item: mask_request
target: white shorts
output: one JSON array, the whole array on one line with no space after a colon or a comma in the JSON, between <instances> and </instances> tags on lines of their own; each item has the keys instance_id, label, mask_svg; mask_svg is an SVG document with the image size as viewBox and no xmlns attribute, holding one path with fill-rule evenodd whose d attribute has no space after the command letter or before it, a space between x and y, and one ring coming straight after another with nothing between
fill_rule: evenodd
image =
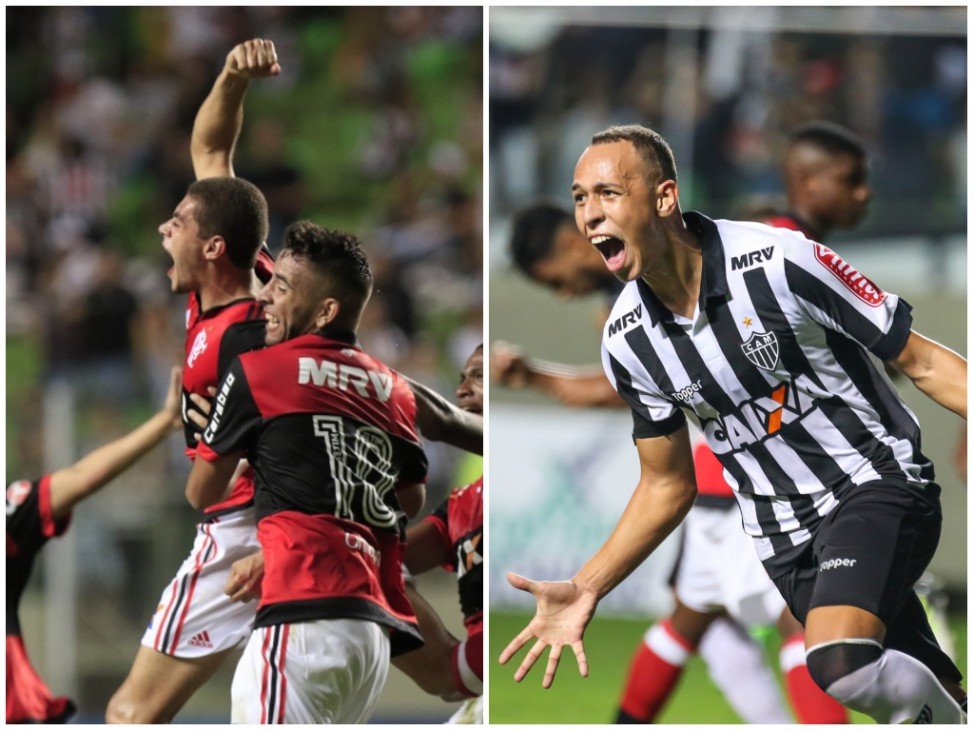
<instances>
[{"instance_id":1,"label":"white shorts","mask_svg":"<svg viewBox=\"0 0 974 731\"><path fill-rule=\"evenodd\" d=\"M299 723L306 724L365 723L370 716L385 684L389 669L390 643L387 629L372 621L355 619L325 619L255 629L237 666L232 683L231 723L255 724Z\"/></svg>"},{"instance_id":2,"label":"white shorts","mask_svg":"<svg viewBox=\"0 0 974 731\"><path fill-rule=\"evenodd\" d=\"M743 530L740 513L735 505L731 510L694 506L685 519L683 544L675 577L675 592L680 601L692 609L704 613L725 609L730 616L746 627L775 623L785 607L785 601L769 578L754 549L753 541Z\"/></svg>"},{"instance_id":3,"label":"white shorts","mask_svg":"<svg viewBox=\"0 0 974 731\"><path fill-rule=\"evenodd\" d=\"M242 645L251 634L257 602L233 602L223 593L233 562L259 551L254 508L250 507L224 515L197 525L197 536L190 554L180 567L176 576L163 592L155 612L141 640L141 644L168 655L184 658L202 657Z\"/></svg>"},{"instance_id":4,"label":"white shorts","mask_svg":"<svg viewBox=\"0 0 974 731\"><path fill-rule=\"evenodd\" d=\"M468 699L446 722L446 724L483 724L483 695L477 697Z\"/></svg>"}]
</instances>

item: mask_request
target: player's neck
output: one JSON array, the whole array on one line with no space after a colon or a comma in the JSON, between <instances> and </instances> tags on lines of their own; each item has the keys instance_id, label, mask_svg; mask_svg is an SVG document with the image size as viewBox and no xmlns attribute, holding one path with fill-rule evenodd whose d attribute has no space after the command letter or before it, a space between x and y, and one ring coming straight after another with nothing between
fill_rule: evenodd
<instances>
[{"instance_id":1,"label":"player's neck","mask_svg":"<svg viewBox=\"0 0 974 731\"><path fill-rule=\"evenodd\" d=\"M695 234L682 225L667 232L666 241L656 262L648 268L648 272L643 278L652 289L663 305L673 313L688 318L692 318L700 295L702 275L702 260L701 243Z\"/></svg>"},{"instance_id":2,"label":"player's neck","mask_svg":"<svg viewBox=\"0 0 974 731\"><path fill-rule=\"evenodd\" d=\"M237 300L254 297L256 293L253 281L253 273L249 271L223 271L217 270L212 273L198 290L201 310L205 312L211 309L222 306Z\"/></svg>"}]
</instances>

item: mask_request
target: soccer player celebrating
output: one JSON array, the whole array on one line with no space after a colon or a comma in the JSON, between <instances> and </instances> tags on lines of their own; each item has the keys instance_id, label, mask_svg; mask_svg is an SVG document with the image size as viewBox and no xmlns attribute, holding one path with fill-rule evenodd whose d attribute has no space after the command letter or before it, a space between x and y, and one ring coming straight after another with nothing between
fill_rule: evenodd
<instances>
[{"instance_id":1,"label":"soccer player celebrating","mask_svg":"<svg viewBox=\"0 0 974 731\"><path fill-rule=\"evenodd\" d=\"M394 664L409 675L427 692L452 700L458 698L471 698L450 721L482 724L483 662L483 477L468 485L455 489L439 507L422 521L407 530L405 560L406 567L413 574L423 573L441 565L457 574L460 601L467 638L459 642L443 629L434 615L427 623L417 606L424 646L395 660ZM456 394L460 407L468 412L480 415L483 410L483 346L479 345L473 352L465 365Z\"/></svg>"},{"instance_id":2,"label":"soccer player celebrating","mask_svg":"<svg viewBox=\"0 0 974 731\"><path fill-rule=\"evenodd\" d=\"M673 693L692 654L698 651L707 665L710 676L740 717L748 723L789 723L791 719L763 653L744 628L774 624L782 637L780 662L788 698L800 723L846 723L846 710L816 686L805 665L802 627L789 611L752 550L741 527L733 492L722 476L722 468L700 435L692 443L698 497L684 524L679 557L671 578L675 602L672 613L648 629L633 655L615 719L617 723L653 723ZM600 253L578 232L570 214L548 203L532 205L516 217L510 246L513 260L528 277L568 297L595 291L619 295L623 285L605 269ZM536 388L568 406L627 407L602 371L579 371L555 364L539 364L505 344L495 347L492 372L507 386Z\"/></svg>"},{"instance_id":3,"label":"soccer player celebrating","mask_svg":"<svg viewBox=\"0 0 974 731\"><path fill-rule=\"evenodd\" d=\"M254 295L274 265L262 246L268 233L267 204L261 192L246 180L225 176L232 172L228 157L207 154L207 142L213 135L215 117L222 113L222 97L214 90L198 112L193 133L193 162L198 180L192 184L170 218L159 227L163 246L174 261L169 273L173 292L189 294L186 318L183 415L188 456L195 459L197 426L191 417L238 353L263 346L265 323ZM224 593L235 561L254 562L259 576L260 560L253 506L253 474L247 469L235 477L233 488L221 501L208 507L199 523L193 549L163 593L128 676L112 698L105 715L109 723L168 722L203 683L212 676L229 653L248 639L254 616L253 605L234 601ZM280 72L272 43L258 40L237 46L228 56L221 83L246 86L247 78Z\"/></svg>"},{"instance_id":4,"label":"soccer player celebrating","mask_svg":"<svg viewBox=\"0 0 974 731\"><path fill-rule=\"evenodd\" d=\"M73 506L97 492L138 460L180 425L180 376L178 368L173 368L165 406L150 419L132 432L90 453L69 467L58 470L33 481L20 480L8 485L6 492L7 542L6 573L7 581L6 648L6 723L64 723L75 712L75 705L67 697L54 697L30 664L22 638L18 614L19 602L28 581L36 556L50 538L62 535L68 526Z\"/></svg>"},{"instance_id":5,"label":"soccer player celebrating","mask_svg":"<svg viewBox=\"0 0 974 731\"><path fill-rule=\"evenodd\" d=\"M416 514L423 503L426 460L415 429L415 399L404 379L356 347L356 329L371 291L371 270L356 238L299 221L288 228L273 278L260 294L266 316L266 348L237 357L221 383L186 490L188 500L198 508L219 502L240 458L246 456L256 472L257 531L266 564L254 631L238 666L232 688L232 721L251 723L355 723L367 721L384 684L390 657L420 645L414 615L403 590L402 553L406 516Z\"/></svg>"},{"instance_id":6,"label":"soccer player celebrating","mask_svg":"<svg viewBox=\"0 0 974 731\"><path fill-rule=\"evenodd\" d=\"M683 519L696 493L685 416L695 420L732 481L747 530L768 573L804 627L809 672L819 686L846 706L884 722L960 723L966 720L960 672L938 646L912 586L932 557L939 538L941 515L932 464L921 454L918 423L867 354L891 364L936 402L966 418L966 360L912 330L909 305L871 282L828 248L797 234L757 224L718 221L680 210L675 162L668 145L656 132L632 124L596 134L576 165L573 187L576 222L615 276L627 282L603 333L603 365L610 380L631 408L642 474L633 496L609 539L569 582L545 582L509 575L511 584L537 597L537 615L501 654L504 663L532 638L537 640L514 675L520 681L548 645L551 649L543 684L551 686L563 646L572 645L584 676L588 671L581 639L600 598L626 577Z\"/></svg>"}]
</instances>

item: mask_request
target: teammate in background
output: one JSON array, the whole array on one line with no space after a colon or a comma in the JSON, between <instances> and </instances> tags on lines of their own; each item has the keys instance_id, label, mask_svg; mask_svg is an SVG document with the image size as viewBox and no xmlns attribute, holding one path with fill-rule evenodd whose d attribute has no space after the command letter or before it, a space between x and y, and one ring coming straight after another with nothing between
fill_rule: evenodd
<instances>
[{"instance_id":1,"label":"teammate in background","mask_svg":"<svg viewBox=\"0 0 974 731\"><path fill-rule=\"evenodd\" d=\"M633 655L615 723L653 723L675 689L692 654L699 651L714 682L740 717L747 723L791 723L791 717L783 706L777 684L765 662L763 652L744 628L774 624L782 638L780 661L790 702L800 723L846 723L846 710L817 687L805 667L802 628L786 609L779 593L766 575L742 530L733 495L711 450L701 440L692 446L699 495L685 525L678 561L671 577L675 603L672 614L650 627ZM569 213L549 204L538 204L517 215L510 247L513 260L528 277L567 296L599 291L617 294L621 291L618 281L607 272L598 251L578 233ZM522 356L511 346L502 344L493 355L494 372L500 381L515 388L533 386L569 406L626 407L602 371L579 372L557 364L539 364ZM596 264L602 268L598 275L593 271Z\"/></svg>"},{"instance_id":2,"label":"teammate in background","mask_svg":"<svg viewBox=\"0 0 974 731\"><path fill-rule=\"evenodd\" d=\"M273 278L260 294L266 316L265 341L269 347L237 357L223 379L186 488L187 499L198 509L219 502L240 458L246 456L256 472L257 531L266 564L254 630L235 674L232 691L232 721L248 723L361 723L368 719L385 682L390 657L421 645L412 609L406 599L401 565L406 517L422 508L427 463L415 427L416 403L406 380L356 347L356 331L373 282L369 265L356 237L301 221L288 227Z\"/></svg>"},{"instance_id":3,"label":"teammate in background","mask_svg":"<svg viewBox=\"0 0 974 731\"><path fill-rule=\"evenodd\" d=\"M411 574L420 574L440 566L457 573L460 602L468 637L462 642L450 636L436 616L421 613L414 599L425 646L395 659L394 664L416 681L424 691L451 700L470 699L450 720L455 723L482 723L483 661L483 477L471 484L454 490L434 512L407 530L405 564ZM473 351L465 366L456 395L460 407L469 413L483 415L483 345Z\"/></svg>"},{"instance_id":4,"label":"teammate in background","mask_svg":"<svg viewBox=\"0 0 974 731\"><path fill-rule=\"evenodd\" d=\"M783 157L782 176L785 184L788 208L787 213L767 216L763 221L769 225L799 231L812 241L823 242L833 230L854 228L865 215L872 193L868 180L868 164L865 149L860 139L847 129L829 122L817 121L802 125L791 134Z\"/></svg>"},{"instance_id":5,"label":"teammate in background","mask_svg":"<svg viewBox=\"0 0 974 731\"><path fill-rule=\"evenodd\" d=\"M173 292L188 294L184 371L183 416L188 457L195 459L197 428L192 419L199 398L207 398L235 355L263 346L265 323L255 296L274 265L263 246L268 230L266 201L260 191L246 180L226 176L232 173L229 158L209 153L210 146L218 145L227 86L243 93L249 78L280 73L272 43L252 40L233 48L217 83L197 113L192 136L192 155L196 179L170 219L159 227L163 246L174 260L169 273ZM224 593L236 561L248 576L259 577L262 564L256 534L251 469L235 477L232 491L220 503L209 506L199 523L193 549L161 596L127 678L111 699L105 716L108 723L157 723L170 721L196 690L212 676L230 652L249 638L254 616L253 604L234 601ZM239 130L243 112L236 115Z\"/></svg>"},{"instance_id":6,"label":"teammate in background","mask_svg":"<svg viewBox=\"0 0 974 731\"><path fill-rule=\"evenodd\" d=\"M579 159L572 188L578 227L602 255L610 272L628 283L610 315L610 323L633 311L635 321L603 332L603 362L607 375L631 407L642 476L613 534L570 582L541 582L508 575L513 586L532 593L539 603L535 618L501 653L504 663L533 637L538 639L514 675L520 681L548 645L551 649L543 685L551 686L563 645L573 646L583 676L588 672L581 638L599 600L650 554L684 517L696 493L685 419L687 413L698 422L728 475L732 476L745 525L766 568L796 616L804 623L809 670L819 686L842 703L881 722L966 723L966 698L958 669L938 647L912 587L936 550L942 521L932 464L920 453L917 421L869 359L866 351L897 368L931 399L966 419L966 360L911 330L910 306L873 284L827 248L801 236L757 224L718 221L680 210L675 163L667 143L652 130L634 125L599 132ZM685 401L673 396L687 387L693 392ZM754 251L770 251L758 262L748 255Z\"/></svg>"},{"instance_id":7,"label":"teammate in background","mask_svg":"<svg viewBox=\"0 0 974 731\"><path fill-rule=\"evenodd\" d=\"M22 638L18 614L19 602L30 576L35 558L49 538L60 536L67 529L74 505L97 492L180 426L180 377L178 368L173 368L164 407L150 419L128 434L90 453L69 467L55 471L34 481L20 480L8 485L6 492L7 542L6 572L7 580L6 646L6 723L63 723L75 713L75 705L67 697L54 697L30 664Z\"/></svg>"}]
</instances>

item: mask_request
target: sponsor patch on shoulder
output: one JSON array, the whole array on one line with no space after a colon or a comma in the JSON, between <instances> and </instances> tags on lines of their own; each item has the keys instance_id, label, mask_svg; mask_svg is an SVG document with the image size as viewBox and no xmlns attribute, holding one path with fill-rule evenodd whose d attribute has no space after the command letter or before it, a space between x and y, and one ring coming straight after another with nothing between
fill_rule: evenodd
<instances>
[{"instance_id":1,"label":"sponsor patch on shoulder","mask_svg":"<svg viewBox=\"0 0 974 731\"><path fill-rule=\"evenodd\" d=\"M836 276L851 292L868 305L876 307L882 304L888 295L874 283L845 261L837 254L826 246L816 243L814 246L816 259Z\"/></svg>"}]
</instances>

